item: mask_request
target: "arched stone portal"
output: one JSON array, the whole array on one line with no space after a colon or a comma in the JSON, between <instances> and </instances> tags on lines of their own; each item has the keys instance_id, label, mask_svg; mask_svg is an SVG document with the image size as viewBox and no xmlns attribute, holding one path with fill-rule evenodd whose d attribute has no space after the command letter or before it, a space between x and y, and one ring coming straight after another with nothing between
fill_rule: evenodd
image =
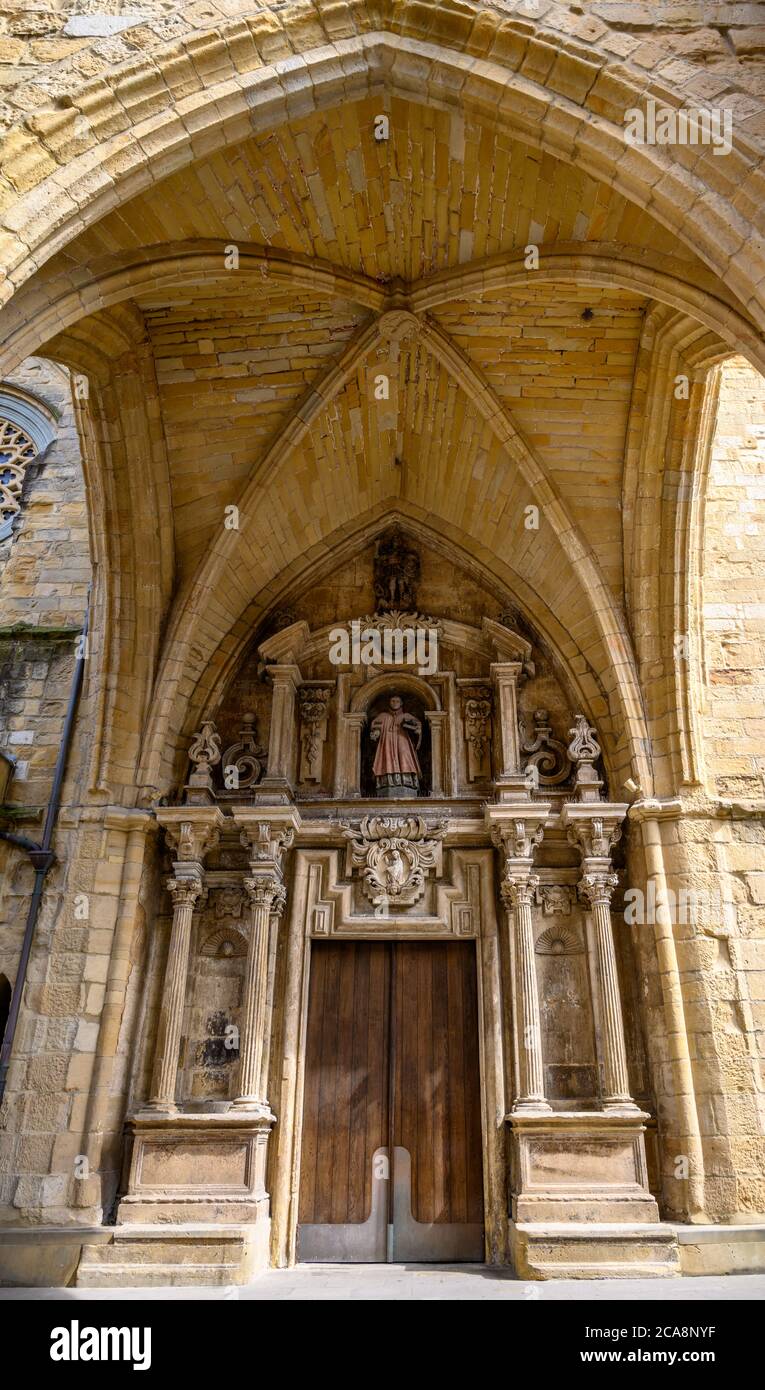
<instances>
[{"instance_id":1,"label":"arched stone portal","mask_svg":"<svg viewBox=\"0 0 765 1390\"><path fill-rule=\"evenodd\" d=\"M302 1259L512 1260L521 1271L548 1275L580 1240L586 1267L612 1260L624 1241L610 1227L641 1228L647 1265L672 1270L674 1248L649 1187L645 1134L652 1119L642 1035L632 996L635 969L627 938L616 941L611 914L624 804L611 802L596 732L573 706L561 662L453 562L423 547L413 531L387 527L350 562L359 585L356 610L333 612L337 583L297 593L257 638L215 711L190 743L191 770L179 803L156 811L172 853L168 957L150 970L157 1019L147 1014L146 1051L135 1072L152 1078L129 1119L129 1169L116 1215L123 1252L136 1222L249 1222L252 1257L264 1261L271 1214L270 1257L279 1265ZM392 697L429 741L418 781L365 785L363 771L378 712ZM378 577L408 556L407 613L385 606L401 575ZM475 1128L466 1130L462 1085L475 1100ZM472 1056L476 1075L460 1079L458 1059ZM569 1233L559 1249L550 1232L561 1221ZM625 1018L619 972L627 978Z\"/></svg>"},{"instance_id":2,"label":"arched stone portal","mask_svg":"<svg viewBox=\"0 0 765 1390\"><path fill-rule=\"evenodd\" d=\"M534 1275L676 1270L690 1222L709 1225L699 1249L727 1250L714 1224L753 1225L765 1210L758 1065L762 984L762 619L763 255L761 44L743 5L701 25L658 3L635 24L612 6L494 4L492 0L396 0L209 6L145 0L140 15L61 0L53 10L7 21L0 100L0 405L17 428L0 553L0 968L14 989L4 1050L0 1243L28 1261L35 1227L53 1231L34 1277L102 1285L145 1277L235 1282L269 1261L377 1239L392 1212L393 1252L475 1250ZM663 104L676 125L702 95L721 140L632 143L626 128ZM371 1102L364 1143L343 1145L354 1124L340 1039L345 1037ZM77 718L67 718L71 670L84 679ZM338 1075L324 1124L315 1087ZM338 1186L323 1153L340 1153Z\"/></svg>"}]
</instances>

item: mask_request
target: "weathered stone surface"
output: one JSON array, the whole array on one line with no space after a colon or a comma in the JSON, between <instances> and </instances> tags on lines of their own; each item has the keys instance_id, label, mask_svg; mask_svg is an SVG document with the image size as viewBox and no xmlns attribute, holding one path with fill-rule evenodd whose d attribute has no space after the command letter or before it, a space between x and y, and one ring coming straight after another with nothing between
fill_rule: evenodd
<instances>
[{"instance_id":1,"label":"weathered stone surface","mask_svg":"<svg viewBox=\"0 0 765 1390\"><path fill-rule=\"evenodd\" d=\"M87 7L64 0L55 10L8 11L0 39L2 374L0 417L45 418L54 440L24 471L20 508L0 545L0 750L14 758L8 828L40 837L75 664L75 646L92 584L84 687L14 1049L0 1152L0 1221L100 1222L115 1202L128 1097L146 1099L161 1037L172 909L163 891L170 866L149 809L180 794L191 733L214 716L226 747L241 746L244 714L253 714L268 784L248 796L329 805L336 820L315 833L330 854L333 823L370 789L362 761L364 679L330 665L322 632L373 607L373 541L393 516L421 542L420 609L446 626L432 706L423 709L432 796L460 826L442 874L424 885L423 914L474 930L476 881L457 882L458 853L493 854L471 802L492 799L490 742L478 758L466 741L461 695L511 658L491 652L485 627L513 608L534 660L519 689L527 737L542 710L560 743L579 708L598 729L609 796L642 803L625 832L610 919L616 971L608 997L592 993L588 905L576 897L576 854L558 832L524 934L539 1000L538 1072L552 1108L593 1100L622 1015L631 1090L654 1118L646 1135L653 1196L631 1194L645 1214L751 1222L765 1210L765 1178L757 1109L765 1016L764 758L765 390L763 227L761 21L758 6L646 4L540 5L532 18L492 4L248 5L243 2ZM240 1055L263 1058L262 1087L294 1084L280 1051L292 1000L278 971L257 995L263 1050L226 1048L227 1029L243 1027L250 910L215 916L221 875L249 873L243 847L231 835L210 861L174 997L181 1046L169 1072L180 1105L225 1106L236 1096ZM622 1242L507 1230L505 1203L486 1215L491 1252L541 1277L617 1263L676 1269L674 1236L625 1232ZM624 113L644 106L649 85L656 101L733 113L731 154L697 146L625 147ZM637 1151L604 1141L593 1120L577 1145L536 1146L536 1181L587 1171L601 1215ZM0 840L0 971L14 980L34 872L22 849ZM251 1254L179 1235L152 1258L149 1280L172 1279L176 1260L239 1278ZM81 1282L138 1281L139 1241L89 1249ZM171 1159L213 1221L223 1210L204 1190L239 1157L210 1143L200 1175L181 1145ZM284 1252L282 1176L290 1172L289 1111L275 1138L275 1247ZM669 928L659 912L624 922L629 890L672 894ZM133 1215L145 1221L164 1194L154 1152ZM326 926L345 893L358 915L363 897L352 879L319 906ZM327 691L323 721L300 721L304 690ZM510 1030L521 994L505 980L496 1000ZM50 1270L71 1274L80 1255L51 1246ZM270 684L252 651L269 640L285 647L267 656ZM258 1261L266 1260L267 1216L258 1212ZM704 1268L703 1241L686 1259ZM710 1258L742 1267L734 1250Z\"/></svg>"}]
</instances>

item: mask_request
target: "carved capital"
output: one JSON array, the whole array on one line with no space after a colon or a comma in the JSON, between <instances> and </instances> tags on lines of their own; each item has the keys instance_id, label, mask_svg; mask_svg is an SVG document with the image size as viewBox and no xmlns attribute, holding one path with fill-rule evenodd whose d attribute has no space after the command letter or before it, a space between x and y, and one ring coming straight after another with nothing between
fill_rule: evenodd
<instances>
[{"instance_id":1,"label":"carved capital","mask_svg":"<svg viewBox=\"0 0 765 1390\"><path fill-rule=\"evenodd\" d=\"M214 807L189 807L179 808L160 808L156 813L159 824L164 828L167 840L176 862L202 864L206 855L218 846L224 818L219 809Z\"/></svg>"},{"instance_id":2,"label":"carved capital","mask_svg":"<svg viewBox=\"0 0 765 1390\"><path fill-rule=\"evenodd\" d=\"M264 874L244 879L244 885L251 903L255 907L264 907L269 913L281 914L286 902L286 887L276 874L270 875Z\"/></svg>"},{"instance_id":3,"label":"carved capital","mask_svg":"<svg viewBox=\"0 0 765 1390\"><path fill-rule=\"evenodd\" d=\"M542 824L521 817L492 826L491 837L493 845L505 854L506 861L517 859L532 861L534 850L542 841L544 829Z\"/></svg>"},{"instance_id":4,"label":"carved capital","mask_svg":"<svg viewBox=\"0 0 765 1390\"><path fill-rule=\"evenodd\" d=\"M600 904L609 908L613 892L618 883L618 877L615 873L605 870L588 870L583 875L578 886L582 896L591 908Z\"/></svg>"},{"instance_id":5,"label":"carved capital","mask_svg":"<svg viewBox=\"0 0 765 1390\"><path fill-rule=\"evenodd\" d=\"M241 832L241 844L249 852L251 864L272 863L281 870L284 853L294 843L294 829L274 826L268 821L260 821L258 827L257 834L253 835L252 827L248 827Z\"/></svg>"},{"instance_id":6,"label":"carved capital","mask_svg":"<svg viewBox=\"0 0 765 1390\"><path fill-rule=\"evenodd\" d=\"M612 849L622 836L620 822L627 807L611 807L602 802L600 806L589 808L584 816L578 813L578 808L570 805L565 806L563 812L563 821L566 826L568 842L580 849L584 859L597 859L608 860Z\"/></svg>"},{"instance_id":7,"label":"carved capital","mask_svg":"<svg viewBox=\"0 0 765 1390\"><path fill-rule=\"evenodd\" d=\"M500 892L503 904L507 910L515 910L521 906L531 908L539 882L539 877L531 873L525 874L521 871L517 871L503 878L500 888Z\"/></svg>"},{"instance_id":8,"label":"carved capital","mask_svg":"<svg viewBox=\"0 0 765 1390\"><path fill-rule=\"evenodd\" d=\"M201 867L198 872L192 872L167 879L166 887L172 898L174 909L185 907L193 908L204 892L204 883Z\"/></svg>"}]
</instances>

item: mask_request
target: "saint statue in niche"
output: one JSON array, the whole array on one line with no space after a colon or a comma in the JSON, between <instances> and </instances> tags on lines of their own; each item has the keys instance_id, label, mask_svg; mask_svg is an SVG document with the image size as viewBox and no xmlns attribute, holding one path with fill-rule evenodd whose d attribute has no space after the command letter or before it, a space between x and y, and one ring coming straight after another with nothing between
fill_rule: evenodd
<instances>
[{"instance_id":1,"label":"saint statue in niche","mask_svg":"<svg viewBox=\"0 0 765 1390\"><path fill-rule=\"evenodd\" d=\"M377 746L373 767L377 797L402 797L418 795L422 773L417 753L422 738L422 724L416 716L404 710L402 698L393 694L389 701L389 709L376 715L371 724L370 737Z\"/></svg>"}]
</instances>

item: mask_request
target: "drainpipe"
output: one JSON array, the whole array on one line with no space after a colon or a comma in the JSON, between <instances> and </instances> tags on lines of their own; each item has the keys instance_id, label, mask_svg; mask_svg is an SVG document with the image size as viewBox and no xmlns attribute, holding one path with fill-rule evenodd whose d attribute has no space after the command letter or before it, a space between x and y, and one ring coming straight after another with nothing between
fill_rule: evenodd
<instances>
[{"instance_id":1,"label":"drainpipe","mask_svg":"<svg viewBox=\"0 0 765 1390\"><path fill-rule=\"evenodd\" d=\"M656 904L654 933L667 1029L674 1094L681 1131L679 1136L687 1150L689 1169L687 1202L689 1220L705 1221L704 1161L685 1018L683 997L665 873L659 818L680 809L681 802L666 803L650 798L632 804L628 815L640 823L648 878L653 880Z\"/></svg>"},{"instance_id":2,"label":"drainpipe","mask_svg":"<svg viewBox=\"0 0 765 1390\"><path fill-rule=\"evenodd\" d=\"M80 653L76 657L69 698L43 830L42 841L38 843L9 831L0 831L0 838L24 850L28 855L35 870L35 881L26 921L21 951L8 1019L0 1051L0 1105L3 1100L23 991L46 876L55 859L51 845L60 803L63 780L66 768L78 702L83 680L85 639L88 631L88 610L87 608L82 631L79 639Z\"/></svg>"}]
</instances>

